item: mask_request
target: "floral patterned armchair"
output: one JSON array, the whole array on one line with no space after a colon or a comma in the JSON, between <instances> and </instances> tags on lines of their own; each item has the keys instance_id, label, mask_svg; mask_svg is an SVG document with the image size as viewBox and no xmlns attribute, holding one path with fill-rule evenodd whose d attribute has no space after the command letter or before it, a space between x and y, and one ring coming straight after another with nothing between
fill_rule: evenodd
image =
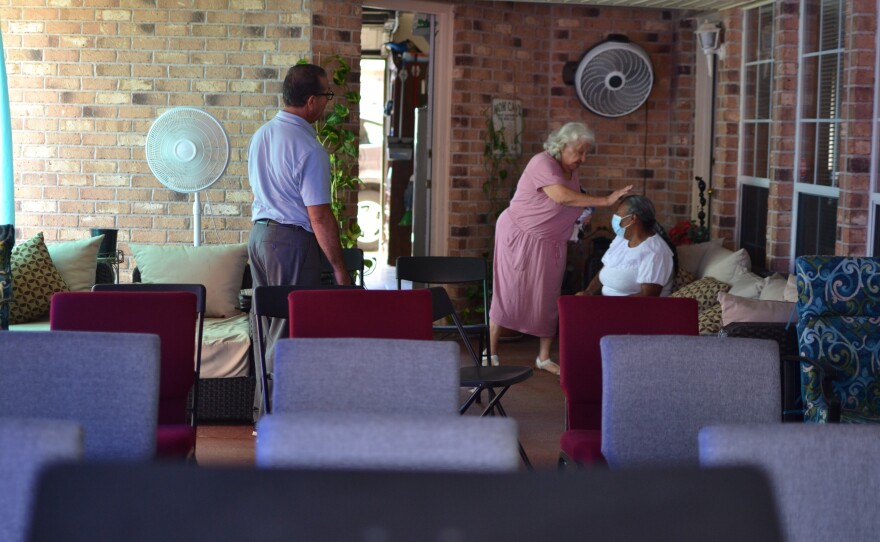
<instances>
[{"instance_id":1,"label":"floral patterned armchair","mask_svg":"<svg viewBox=\"0 0 880 542\"><path fill-rule=\"evenodd\" d=\"M865 423L880 422L880 258L829 256L802 256L796 262L798 301L798 342L800 356L813 362L802 364L801 379L805 409L804 421L821 423L839 421L845 423Z\"/></svg>"}]
</instances>

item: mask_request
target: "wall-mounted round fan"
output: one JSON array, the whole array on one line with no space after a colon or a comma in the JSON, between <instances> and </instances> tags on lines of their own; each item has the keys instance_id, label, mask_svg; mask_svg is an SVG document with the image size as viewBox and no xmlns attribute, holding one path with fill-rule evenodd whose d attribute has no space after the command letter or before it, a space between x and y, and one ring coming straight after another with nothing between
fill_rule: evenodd
<instances>
[{"instance_id":1,"label":"wall-mounted round fan","mask_svg":"<svg viewBox=\"0 0 880 542\"><path fill-rule=\"evenodd\" d=\"M606 117L620 117L631 113L640 107L647 99L653 84L653 70L649 57L641 47L630 42L624 36L611 36L586 52L578 65L573 82L579 99L584 106L594 113Z\"/></svg>"},{"instance_id":2,"label":"wall-mounted round fan","mask_svg":"<svg viewBox=\"0 0 880 542\"><path fill-rule=\"evenodd\" d=\"M201 210L198 192L211 186L225 173L229 160L229 142L226 132L218 120L209 113L196 108L180 107L166 111L156 119L150 128L146 140L146 158L153 175L167 188L180 193L194 193L193 219L194 247L201 244Z\"/></svg>"}]
</instances>

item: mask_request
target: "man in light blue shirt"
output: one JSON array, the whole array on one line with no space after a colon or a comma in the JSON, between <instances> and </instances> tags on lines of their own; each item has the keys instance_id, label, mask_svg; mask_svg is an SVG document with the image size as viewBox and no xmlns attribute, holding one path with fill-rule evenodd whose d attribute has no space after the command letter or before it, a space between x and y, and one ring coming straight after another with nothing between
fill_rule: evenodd
<instances>
[{"instance_id":1,"label":"man in light blue shirt","mask_svg":"<svg viewBox=\"0 0 880 542\"><path fill-rule=\"evenodd\" d=\"M336 283L345 285L352 283L344 265L337 221L331 210L330 164L327 152L317 140L313 123L322 116L328 103L333 97L325 70L317 65L301 64L291 67L283 83L283 107L275 117L259 128L252 138L248 149L248 176L254 199L252 206L253 226L249 236L248 249L254 287L266 285L318 285L321 279L321 251L333 267ZM286 321L275 319L270 324L266 348L266 360L270 370L275 341L285 335ZM259 385L255 404L261 405Z\"/></svg>"}]
</instances>

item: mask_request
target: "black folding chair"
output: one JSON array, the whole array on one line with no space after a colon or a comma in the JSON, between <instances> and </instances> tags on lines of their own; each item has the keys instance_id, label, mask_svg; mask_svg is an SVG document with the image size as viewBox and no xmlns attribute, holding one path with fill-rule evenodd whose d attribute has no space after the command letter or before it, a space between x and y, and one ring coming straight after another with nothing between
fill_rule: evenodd
<instances>
[{"instance_id":1,"label":"black folding chair","mask_svg":"<svg viewBox=\"0 0 880 542\"><path fill-rule=\"evenodd\" d=\"M204 321L206 309L206 289L204 285L200 284L158 283L145 283L136 282L119 284L111 283L94 285L92 291L169 292L189 292L195 294L196 298L197 324L196 353L193 390L192 388L191 425L197 428L198 420L198 409L202 344Z\"/></svg>"},{"instance_id":2,"label":"black folding chair","mask_svg":"<svg viewBox=\"0 0 880 542\"><path fill-rule=\"evenodd\" d=\"M460 386L474 390L460 408L459 413L463 415L477 399L483 390L487 390L490 400L480 416L494 415L498 414L506 417L507 415L500 400L512 385L525 381L533 375L533 371L530 367L522 366L482 366L478 353L474 350L466 331L459 318L445 289L441 287L431 287L432 299L433 317L435 321L440 319L451 318L453 322L453 328L457 331L465 346L473 362L473 366L464 367L460 368ZM530 469L532 468L530 461L520 442L519 453L525 465Z\"/></svg>"},{"instance_id":3,"label":"black folding chair","mask_svg":"<svg viewBox=\"0 0 880 542\"><path fill-rule=\"evenodd\" d=\"M349 273L353 284L364 287L364 272L365 267L363 250L359 248L347 248L342 250L343 259L345 268ZM336 284L334 272L330 264L325 255L321 251L322 281L332 284Z\"/></svg>"},{"instance_id":4,"label":"black folding chair","mask_svg":"<svg viewBox=\"0 0 880 542\"><path fill-rule=\"evenodd\" d=\"M398 258L396 262L397 286L400 290L403 280L413 281L414 285L421 284L429 286L436 285L472 283L481 289L480 296L482 300L482 323L462 325L461 327L468 336L477 335L479 343L478 352L486 351L486 361L491 360L491 350L488 338L489 323L488 318L488 280L489 276L486 259L478 257L422 256L407 256ZM447 325L434 325L435 332L458 333L459 329L455 326Z\"/></svg>"},{"instance_id":5,"label":"black folding chair","mask_svg":"<svg viewBox=\"0 0 880 542\"><path fill-rule=\"evenodd\" d=\"M256 320L257 336L256 346L258 353L262 394L261 399L262 407L267 414L271 412L271 403L268 394L268 382L271 378L266 366L266 334L268 330L268 321L264 321L265 318L278 318L286 321L289 315L288 296L291 292L299 290L307 290L341 288L345 289L362 288L359 286L323 285L308 285L257 286L253 290L252 307L251 311Z\"/></svg>"}]
</instances>

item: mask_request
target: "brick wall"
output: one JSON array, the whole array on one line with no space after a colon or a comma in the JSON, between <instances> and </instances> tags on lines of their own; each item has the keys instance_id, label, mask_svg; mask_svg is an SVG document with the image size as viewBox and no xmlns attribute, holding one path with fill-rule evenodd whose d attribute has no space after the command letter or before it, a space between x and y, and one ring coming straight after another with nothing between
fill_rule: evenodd
<instances>
[{"instance_id":1,"label":"brick wall","mask_svg":"<svg viewBox=\"0 0 880 542\"><path fill-rule=\"evenodd\" d=\"M192 195L176 193L162 186L149 171L142 148L151 122L165 110L179 105L203 108L220 119L230 136L233 157L223 179L202 195L205 244L245 241L249 227L250 194L244 153L251 133L278 110L282 74L303 56L321 62L338 53L354 65L350 85L356 87L361 3L338 0L196 0L189 8L167 0L104 0L85 4L71 0L0 0L0 28L4 33L13 120L17 221L20 239L42 230L50 241L83 237L91 227L118 228L121 249L131 242L189 244L192 238ZM507 2L477 2L455 6L452 159L449 173L450 253L483 254L494 235L483 190L487 109L493 97L522 99L524 107L523 165L539 150L548 132L569 120L585 121L597 131L597 149L580 171L596 194L631 182L655 201L661 221L667 226L690 214L693 134L693 21L680 11ZM842 126L838 253L865 252L874 64L875 2L848 2L844 114L850 120ZM776 62L772 143L768 262L772 269L787 270L789 257L796 106L798 0L780 0L776 5ZM562 67L611 33L622 33L647 50L657 75L647 106L624 118L606 119L588 112L576 99L574 88L562 84ZM723 12L727 58L719 61L712 234L735 239L741 23L741 10ZM599 212L595 223L607 223L609 212Z\"/></svg>"},{"instance_id":2,"label":"brick wall","mask_svg":"<svg viewBox=\"0 0 880 542\"><path fill-rule=\"evenodd\" d=\"M596 151L579 170L582 180L597 195L630 183L655 202L661 222L668 227L690 213L693 129L693 35L690 21L680 12L658 10L505 2L483 2L455 7L453 129L450 204L450 252L481 256L489 248L494 231L487 201L480 193L486 177L483 154L487 133L485 126L492 98L517 98L524 103L523 165L538 152L550 131L569 121L585 122L596 131ZM563 84L562 72L565 62L579 60L585 51L612 33L623 34L647 51L655 71L655 83L646 106L625 117L607 119L589 112L577 99L574 87ZM597 213L593 224L608 224L610 211Z\"/></svg>"},{"instance_id":3,"label":"brick wall","mask_svg":"<svg viewBox=\"0 0 880 542\"><path fill-rule=\"evenodd\" d=\"M771 135L771 181L768 208L768 230L767 249L768 269L787 273L790 257L792 225L792 216L795 170L795 144L797 109L798 67L798 47L799 9L797 1L787 0L776 5L774 42L775 68L773 104L775 121Z\"/></svg>"},{"instance_id":4,"label":"brick wall","mask_svg":"<svg viewBox=\"0 0 880 542\"><path fill-rule=\"evenodd\" d=\"M866 255L868 211L869 203L874 105L875 65L875 50L877 26L877 2L860 1L856 2L846 2L846 24L845 45L847 52L844 70L844 90L842 104L842 117L850 120L842 126L839 184L841 188L838 209L838 231L836 253L842 255Z\"/></svg>"},{"instance_id":5,"label":"brick wall","mask_svg":"<svg viewBox=\"0 0 880 542\"><path fill-rule=\"evenodd\" d=\"M741 62L740 44L742 39L741 16L739 9L726 14L722 21L725 53L723 59L717 59L715 70L716 85L714 158L712 186L713 190L710 200L711 212L711 234L713 238L724 238L729 245L735 236L734 225L736 220L737 180L740 109L740 72L738 68Z\"/></svg>"},{"instance_id":6,"label":"brick wall","mask_svg":"<svg viewBox=\"0 0 880 542\"><path fill-rule=\"evenodd\" d=\"M206 244L244 241L248 232L251 196L246 177L246 144L255 129L278 111L281 79L289 66L310 53L311 17L308 0L198 0L190 5L164 0L109 0L83 3L70 0L1 0L0 7L10 89L15 160L16 207L19 238L26 238L41 230L49 241L85 237L89 227L118 228L121 249L129 243L192 243L192 195L176 193L162 186L152 175L144 158L144 144L151 122L164 111L175 106L194 106L208 111L221 121L230 137L231 161L223 179L202 193L203 211L202 226Z\"/></svg>"},{"instance_id":7,"label":"brick wall","mask_svg":"<svg viewBox=\"0 0 880 542\"><path fill-rule=\"evenodd\" d=\"M877 4L869 2L846 2L845 53L843 57L843 93L840 128L838 230L836 254L861 255L866 254L870 183L872 123L874 93ZM770 182L767 240L767 266L771 271L786 272L791 270L794 182L800 168L795 164L799 73L799 31L801 2L797 0L780 0L775 3L773 118L771 131ZM737 155L739 146L740 70L742 59L742 10L735 9L724 12L726 57L719 63L716 126L713 210L713 235L726 237L731 247L736 235L737 217Z\"/></svg>"},{"instance_id":8,"label":"brick wall","mask_svg":"<svg viewBox=\"0 0 880 542\"><path fill-rule=\"evenodd\" d=\"M17 221L20 239L42 230L49 241L83 237L91 227L119 228L120 247L127 252L127 242L189 244L192 239L192 195L176 193L162 186L149 171L142 148L151 122L164 110L177 106L201 107L220 119L230 136L232 159L223 179L202 194L204 243L245 242L249 228L250 193L246 177L246 145L251 133L278 110L280 81L286 68L304 56L321 63L338 53L355 67L348 84L357 89L361 5L343 1L218 0L199 2L186 10L171 2L106 0L100 7L80 8L78 3L0 0L7 55L14 126ZM679 12L498 2L456 6L452 151L450 178L450 252L454 254L484 253L494 233L482 189L485 172L482 160L487 109L492 97L517 97L523 100L525 133L523 164L537 152L549 131L570 120L583 120L597 131L597 152L582 169L582 175L597 194L631 182L653 198L667 227L688 213L692 120L692 32ZM624 34L647 50L656 70L656 83L647 106L624 118L602 119L579 105L573 88L561 83L562 67L611 32ZM597 214L597 224L608 220L608 213Z\"/></svg>"}]
</instances>

